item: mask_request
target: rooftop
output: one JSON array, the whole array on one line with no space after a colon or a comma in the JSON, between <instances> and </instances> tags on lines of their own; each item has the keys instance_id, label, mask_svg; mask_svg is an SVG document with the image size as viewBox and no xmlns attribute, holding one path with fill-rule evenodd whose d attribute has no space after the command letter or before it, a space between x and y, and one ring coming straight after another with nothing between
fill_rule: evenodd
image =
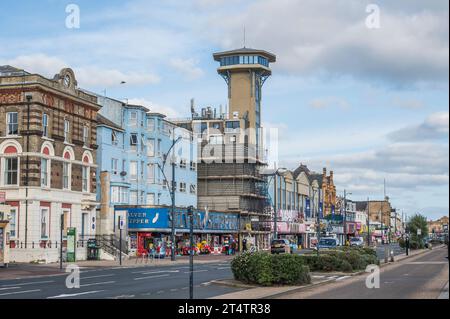
<instances>
[{"instance_id":1,"label":"rooftop","mask_svg":"<svg viewBox=\"0 0 450 319\"><path fill-rule=\"evenodd\" d=\"M251 54L256 55L260 55L265 57L268 58L269 62L276 62L276 56L268 51L250 48L244 48L246 47L238 49L233 50L214 53L213 56L215 61L220 61L220 58L226 56Z\"/></svg>"}]
</instances>

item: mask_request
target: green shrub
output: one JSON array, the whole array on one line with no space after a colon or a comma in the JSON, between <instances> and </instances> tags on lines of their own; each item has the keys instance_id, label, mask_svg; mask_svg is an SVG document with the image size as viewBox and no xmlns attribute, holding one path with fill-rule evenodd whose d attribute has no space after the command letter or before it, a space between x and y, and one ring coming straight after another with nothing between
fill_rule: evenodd
<instances>
[{"instance_id":1,"label":"green shrub","mask_svg":"<svg viewBox=\"0 0 450 319\"><path fill-rule=\"evenodd\" d=\"M303 260L300 256L296 255L280 254L282 255L273 255L263 252L259 252L255 253L244 253L235 257L231 263L231 268L235 279L248 283L252 283L265 286L276 284L301 284L310 283L311 279L308 266L305 265Z\"/></svg>"},{"instance_id":2,"label":"green shrub","mask_svg":"<svg viewBox=\"0 0 450 319\"><path fill-rule=\"evenodd\" d=\"M353 272L353 268L351 264L346 260L342 260L340 265L340 269L339 270L343 272Z\"/></svg>"},{"instance_id":3,"label":"green shrub","mask_svg":"<svg viewBox=\"0 0 450 319\"><path fill-rule=\"evenodd\" d=\"M398 241L398 243L401 248L405 248L406 246L405 240L402 238L401 237Z\"/></svg>"}]
</instances>

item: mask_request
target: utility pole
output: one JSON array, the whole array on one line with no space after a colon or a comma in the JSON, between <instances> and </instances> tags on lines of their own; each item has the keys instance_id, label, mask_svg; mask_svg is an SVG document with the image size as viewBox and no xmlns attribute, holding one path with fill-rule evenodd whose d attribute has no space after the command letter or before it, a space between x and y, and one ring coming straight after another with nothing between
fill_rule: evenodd
<instances>
[{"instance_id":1,"label":"utility pole","mask_svg":"<svg viewBox=\"0 0 450 319\"><path fill-rule=\"evenodd\" d=\"M175 246L176 248L175 241L175 182L175 156L173 156L171 166L172 164L172 184L171 182L172 188L171 190L172 194L171 198L172 200L172 209L171 214L172 218L171 227L171 261L175 261L176 257L175 256ZM173 130L173 133L172 144L171 148L173 148L176 142L175 139L175 130Z\"/></svg>"},{"instance_id":2,"label":"utility pole","mask_svg":"<svg viewBox=\"0 0 450 319\"><path fill-rule=\"evenodd\" d=\"M344 192L343 209L343 224L344 240L344 244L346 244L347 237L346 224L346 191L344 188Z\"/></svg>"},{"instance_id":3,"label":"utility pole","mask_svg":"<svg viewBox=\"0 0 450 319\"><path fill-rule=\"evenodd\" d=\"M189 299L193 299L193 285L194 287L193 274L194 268L193 264L194 250L193 229L193 207L189 205L187 212L189 217L190 229L190 240L189 261Z\"/></svg>"},{"instance_id":4,"label":"utility pole","mask_svg":"<svg viewBox=\"0 0 450 319\"><path fill-rule=\"evenodd\" d=\"M120 215L118 218L119 236L119 264L122 265L122 228L123 230L122 218Z\"/></svg>"},{"instance_id":5,"label":"utility pole","mask_svg":"<svg viewBox=\"0 0 450 319\"><path fill-rule=\"evenodd\" d=\"M317 232L317 242L316 246L317 250L317 254L319 257L319 250L320 232L320 218L317 210L315 213L316 214ZM313 199L312 203L313 207L313 213L315 209L316 211L316 205L314 205L315 197L317 190L314 190L313 188Z\"/></svg>"},{"instance_id":6,"label":"utility pole","mask_svg":"<svg viewBox=\"0 0 450 319\"><path fill-rule=\"evenodd\" d=\"M367 199L367 240L368 246L369 248L371 244L370 235L370 205L369 196Z\"/></svg>"},{"instance_id":7,"label":"utility pole","mask_svg":"<svg viewBox=\"0 0 450 319\"><path fill-rule=\"evenodd\" d=\"M277 224L277 196L278 192L277 185L277 176L278 178L277 171L275 172L274 181L274 235L273 239L278 239Z\"/></svg>"},{"instance_id":8,"label":"utility pole","mask_svg":"<svg viewBox=\"0 0 450 319\"><path fill-rule=\"evenodd\" d=\"M62 267L63 253L63 237L64 219L64 214L61 214L60 217L60 270L62 270L63 266Z\"/></svg>"}]
</instances>

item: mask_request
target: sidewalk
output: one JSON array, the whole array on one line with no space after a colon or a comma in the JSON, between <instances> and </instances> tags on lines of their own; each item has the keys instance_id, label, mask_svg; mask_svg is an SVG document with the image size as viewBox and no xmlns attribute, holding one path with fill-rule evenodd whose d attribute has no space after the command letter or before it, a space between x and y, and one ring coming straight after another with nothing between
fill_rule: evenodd
<instances>
[{"instance_id":1,"label":"sidewalk","mask_svg":"<svg viewBox=\"0 0 450 319\"><path fill-rule=\"evenodd\" d=\"M154 267L178 265L185 265L189 264L189 256L177 256L176 261L171 261L170 258L158 259L153 260L138 258L131 258L122 260L122 266L119 265L119 261L108 261L104 260L96 261L78 261L74 263L63 263L63 269L61 272L59 263L43 264L19 263L11 263L8 268L0 268L0 280L39 277L44 276L61 275L65 274L66 267L71 264L75 264L82 269L122 268L147 267ZM231 260L234 256L220 255L198 255L194 257L194 264L202 264L227 262Z\"/></svg>"}]
</instances>

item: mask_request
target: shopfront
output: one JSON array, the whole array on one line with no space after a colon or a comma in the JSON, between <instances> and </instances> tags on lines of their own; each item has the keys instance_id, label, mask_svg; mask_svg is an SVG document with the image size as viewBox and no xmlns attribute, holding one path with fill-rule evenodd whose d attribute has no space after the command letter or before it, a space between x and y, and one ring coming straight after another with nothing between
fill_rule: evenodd
<instances>
[{"instance_id":1,"label":"shopfront","mask_svg":"<svg viewBox=\"0 0 450 319\"><path fill-rule=\"evenodd\" d=\"M9 263L9 222L10 206L6 205L0 204L0 267L7 267Z\"/></svg>"},{"instance_id":2,"label":"shopfront","mask_svg":"<svg viewBox=\"0 0 450 319\"><path fill-rule=\"evenodd\" d=\"M134 207L117 206L114 210L125 212L128 221L127 228L129 239L129 250L139 255L148 253L149 249L154 249L162 255L169 256L171 253L171 247L175 246L177 255L188 254L189 240L189 219L186 208L176 208L174 221L175 225L175 242L172 246L171 237L172 214L170 207L161 206L149 207ZM194 241L197 253L208 253L225 251L228 246L234 245L238 242L239 222L237 213L228 213L212 211L204 212L206 211L195 210L193 219L194 237Z\"/></svg>"}]
</instances>

